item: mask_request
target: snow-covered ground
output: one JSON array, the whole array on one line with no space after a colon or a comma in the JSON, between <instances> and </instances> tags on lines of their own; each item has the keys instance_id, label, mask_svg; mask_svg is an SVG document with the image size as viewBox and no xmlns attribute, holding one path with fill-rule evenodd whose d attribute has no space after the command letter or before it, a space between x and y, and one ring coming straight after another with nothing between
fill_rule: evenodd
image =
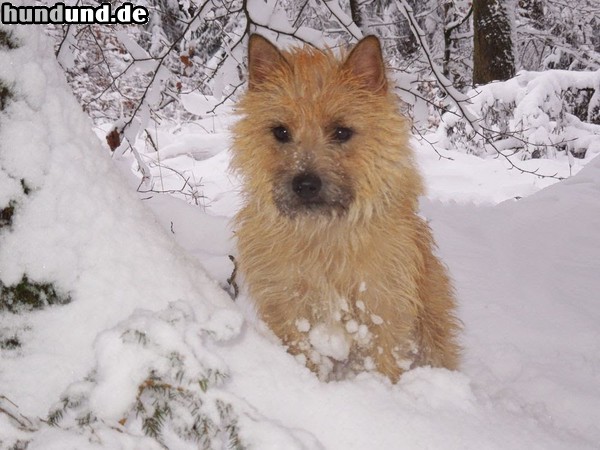
<instances>
[{"instance_id":1,"label":"snow-covered ground","mask_svg":"<svg viewBox=\"0 0 600 450\"><path fill-rule=\"evenodd\" d=\"M152 184L139 184L130 170L134 158L112 161L75 103L44 39L29 30L14 31L23 48L5 51L13 64L0 66L0 79L16 90L0 121L0 209L14 199L18 200L12 227L0 229L0 281L9 286L26 274L36 281L50 282L71 295L71 303L22 314L0 313L0 338L17 337L21 346L0 348L0 449L29 441L29 449L137 448L387 449L597 449L600 442L600 303L600 234L600 159L574 162L576 175L560 183L507 170L504 160L479 158L452 151L442 153L454 160L440 159L430 148L414 143L430 191L422 203L422 212L430 221L442 256L454 279L463 323L463 363L460 372L423 368L407 372L396 386L371 372L345 381L324 383L293 358L252 316L245 292L233 303L223 289L233 267L227 255L236 253L229 220L239 206L238 182L228 171L228 115L172 128L158 128L154 137L159 150L141 153L153 175ZM524 168L569 175L568 160L521 161ZM158 439L148 438L149 418L165 403L171 408L163 415ZM28 195L19 190L21 177L33 189Z\"/></svg>"}]
</instances>

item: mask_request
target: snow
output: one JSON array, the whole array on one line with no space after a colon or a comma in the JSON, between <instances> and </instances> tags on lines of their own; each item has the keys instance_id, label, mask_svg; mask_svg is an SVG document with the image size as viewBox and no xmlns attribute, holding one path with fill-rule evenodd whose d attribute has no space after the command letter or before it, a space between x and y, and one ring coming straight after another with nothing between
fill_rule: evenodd
<instances>
[{"instance_id":1,"label":"snow","mask_svg":"<svg viewBox=\"0 0 600 450\"><path fill-rule=\"evenodd\" d=\"M598 154L598 147L592 147L600 135L600 126L589 118L593 115L595 100L593 96L587 102L575 98L574 92L585 90L593 91L600 83L600 70L593 72L581 72L561 70L552 70L543 72L534 72L522 71L513 78L503 82L494 82L474 89L467 94L470 99L469 111L484 119L481 124L476 124L477 128L485 127L500 134L496 140L494 149L479 136L468 133L456 138L458 144L465 147L468 152L480 155L487 152L496 155L498 150L507 150L511 153L518 149L538 150L556 157L554 144L576 154L586 149L594 154ZM442 142L453 135L452 129L457 126L464 126L463 119L454 113L444 114L436 139ZM576 107L587 110L580 119L573 114ZM508 130L515 130L510 136L500 140L502 133ZM552 174L540 170L540 174ZM449 144L442 145L448 149Z\"/></svg>"},{"instance_id":2,"label":"snow","mask_svg":"<svg viewBox=\"0 0 600 450\"><path fill-rule=\"evenodd\" d=\"M133 156L111 161L69 91L48 45L35 28L15 27L21 48L2 55L13 63L0 66L0 79L15 87L15 97L0 115L0 207L18 201L12 228L0 230L0 280L9 286L26 274L33 280L51 282L71 296L71 303L34 312L0 314L0 337L16 335L23 344L16 349L0 348L0 449L30 440L28 449L110 449L197 448L197 444L181 438L197 419L210 422L206 448L228 448L233 432L245 446L262 449L594 449L600 441L600 426L597 421L600 398L600 308L598 304L600 257L600 158L575 160L572 168L565 159L522 161L527 167L575 175L561 182L508 170L506 160L480 158L452 150L442 150L443 160L425 145L415 141L418 160L429 190L420 207L435 233L441 257L454 277L463 325L463 363L459 372L423 367L406 372L396 386L374 371L330 383L322 382L282 346L251 314L242 279L240 296L234 303L224 290L234 267L227 256L236 252L229 221L241 204L237 180L227 171L230 117L224 115L177 127L162 126L153 131L159 150L140 152L154 178L141 184L119 168L137 167ZM326 354L343 359L348 344L322 325L298 321L297 329L310 330L310 337ZM166 390L172 395L171 414L163 423L162 443L144 433L144 419L152 415ZM346 331L368 336L367 325L347 322ZM55 427L40 421L57 412ZM21 191L21 177L33 191L27 195ZM386 319L372 316L373 324Z\"/></svg>"},{"instance_id":3,"label":"snow","mask_svg":"<svg viewBox=\"0 0 600 450\"><path fill-rule=\"evenodd\" d=\"M327 356L339 361L343 361L347 359L350 351L351 342L349 337L344 331L341 325L334 326L330 326L320 323L312 327L309 333L309 341L319 354L323 356Z\"/></svg>"},{"instance_id":4,"label":"snow","mask_svg":"<svg viewBox=\"0 0 600 450\"><path fill-rule=\"evenodd\" d=\"M310 330L311 326L309 321L305 318L301 318L296 321L296 327L298 331L303 332L307 332Z\"/></svg>"},{"instance_id":5,"label":"snow","mask_svg":"<svg viewBox=\"0 0 600 450\"><path fill-rule=\"evenodd\" d=\"M23 342L22 355L6 355L0 371L0 386L10 386L10 397L19 400L19 407L36 415L45 415L60 393L71 383L84 377L94 362L92 346L98 334L141 307L157 309L179 299L193 302L197 315L210 326L210 317L216 308L233 308L228 298L162 229L154 217L130 191L91 131L91 125L70 93L45 41L36 33L31 34L23 28L14 28L14 33L24 46L9 53L13 64L3 66L2 80L17 87L14 101L8 104L2 119L2 143L0 149L0 167L8 180L23 178L33 193L20 197L10 232L3 229L0 238L0 280L6 285L16 284L25 273L33 281L52 282L74 300L71 304L24 315L3 314L0 318L0 329L18 330ZM33 68L31 60L40 66L23 78L22 67ZM47 89L38 89L43 77ZM205 297L205 302L193 301Z\"/></svg>"}]
</instances>

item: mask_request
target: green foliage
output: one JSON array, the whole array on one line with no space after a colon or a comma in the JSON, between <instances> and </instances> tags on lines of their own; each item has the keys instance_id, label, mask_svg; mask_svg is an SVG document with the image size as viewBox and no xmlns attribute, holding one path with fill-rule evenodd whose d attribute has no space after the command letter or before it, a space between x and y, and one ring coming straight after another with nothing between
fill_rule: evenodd
<instances>
[{"instance_id":1,"label":"green foliage","mask_svg":"<svg viewBox=\"0 0 600 450\"><path fill-rule=\"evenodd\" d=\"M157 317L150 317L146 312L140 312L132 325L123 324L105 336L101 344L105 349L112 348L117 352L123 351L128 355L137 348L143 357L139 359L133 358L121 363L130 365L131 372L142 371L143 377L134 392L129 385L127 390L130 400L117 420L103 418L99 412L94 410L90 400L98 386L107 380L98 381L96 369L83 381L72 384L48 415L47 421L50 425L85 432L89 430L100 430L107 427L138 436L143 435L156 441L165 448L179 448L182 442L190 443L194 448L205 450L224 448L240 450L245 448L239 432L238 417L241 412L236 405L220 397L218 388L226 378L225 368L211 360L197 360L185 341L187 325L192 321L189 311L172 306ZM98 370L106 371L105 364L114 365L113 358L98 361ZM165 326L173 333L170 340L164 341ZM174 336L180 333L180 341Z\"/></svg>"},{"instance_id":2,"label":"green foliage","mask_svg":"<svg viewBox=\"0 0 600 450\"><path fill-rule=\"evenodd\" d=\"M239 431L237 421L238 420L232 419L233 413L231 405L218 400L216 403L219 413L220 417L223 422L227 423L226 428L229 440L228 445L228 449L239 450L244 450L244 446L239 436Z\"/></svg>"},{"instance_id":3,"label":"green foliage","mask_svg":"<svg viewBox=\"0 0 600 450\"><path fill-rule=\"evenodd\" d=\"M0 49L14 49L18 47L14 42L11 36L11 33L6 31L7 30L0 29ZM6 86L0 80L0 111L5 109L8 102L12 96L12 94L8 87Z\"/></svg>"},{"instance_id":4,"label":"green foliage","mask_svg":"<svg viewBox=\"0 0 600 450\"><path fill-rule=\"evenodd\" d=\"M80 395L64 395L61 399L57 406L51 409L47 417L46 421L50 426L57 427L59 426L68 410L74 410L80 408L85 402L87 399ZM96 420L89 410L84 413L78 415L75 419L75 423L81 427L89 424Z\"/></svg>"},{"instance_id":5,"label":"green foliage","mask_svg":"<svg viewBox=\"0 0 600 450\"><path fill-rule=\"evenodd\" d=\"M136 419L141 419L142 429L145 434L166 445L163 439L163 435L165 427L171 428L184 440L196 442L201 449L212 449L215 438L225 432L228 437L228 448L237 449L243 449L237 425L236 416L231 405L221 401L216 401L216 406L219 413L218 421L205 412L204 401L197 388L186 386L180 383L172 384L153 373L138 389L138 395L133 410ZM209 379L203 379L204 385L200 392L205 393L210 383ZM175 378L180 378L183 382L183 377L178 370ZM221 378L221 374L215 374L215 379Z\"/></svg>"},{"instance_id":6,"label":"green foliage","mask_svg":"<svg viewBox=\"0 0 600 450\"><path fill-rule=\"evenodd\" d=\"M6 310L14 313L39 309L56 304L60 305L69 303L71 300L70 296L59 291L50 283L39 283L30 281L25 274L22 279L18 284L11 286L6 286L0 280L0 311Z\"/></svg>"},{"instance_id":7,"label":"green foliage","mask_svg":"<svg viewBox=\"0 0 600 450\"><path fill-rule=\"evenodd\" d=\"M168 436L175 432L182 440L196 443L199 449L208 450L215 448L225 435L227 439L227 448L241 450L245 448L239 434L237 415L232 405L221 400L207 400L201 395L207 392L187 383L174 383L170 377L165 378L160 376L155 372L151 372L148 378L139 386L136 400L131 409L118 423L122 426L131 422L138 422L143 433L168 447L169 443L165 438L165 428L169 429ZM46 420L49 425L57 427L75 425L80 428L92 428L104 426L89 409L87 394L77 393L63 397L56 407L51 410ZM222 379L224 375L215 373L210 377L214 380ZM86 382L89 386L93 386L95 380L91 379ZM205 383L212 385L213 381L207 379ZM217 410L218 416L211 412Z\"/></svg>"},{"instance_id":8,"label":"green foliage","mask_svg":"<svg viewBox=\"0 0 600 450\"><path fill-rule=\"evenodd\" d=\"M57 408L49 412L47 419L46 420L49 425L54 427L58 426L64 415L65 411L65 409Z\"/></svg>"},{"instance_id":9,"label":"green foliage","mask_svg":"<svg viewBox=\"0 0 600 450\"><path fill-rule=\"evenodd\" d=\"M0 210L0 229L6 227L11 227L13 218L16 208L18 205L17 201L11 200L6 207ZM24 179L20 179L24 195L29 195L31 192L31 188L29 187Z\"/></svg>"}]
</instances>

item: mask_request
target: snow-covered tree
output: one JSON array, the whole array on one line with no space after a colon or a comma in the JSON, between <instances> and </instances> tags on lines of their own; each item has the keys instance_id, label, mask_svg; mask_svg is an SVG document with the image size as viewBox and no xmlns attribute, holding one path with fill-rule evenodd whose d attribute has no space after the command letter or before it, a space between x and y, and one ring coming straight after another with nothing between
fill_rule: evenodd
<instances>
[{"instance_id":1,"label":"snow-covered tree","mask_svg":"<svg viewBox=\"0 0 600 450\"><path fill-rule=\"evenodd\" d=\"M556 0L519 0L516 18L516 31L518 60L521 68L528 70L562 69L573 70L597 70L600 66L600 4L595 0L575 0L567 2Z\"/></svg>"},{"instance_id":2,"label":"snow-covered tree","mask_svg":"<svg viewBox=\"0 0 600 450\"><path fill-rule=\"evenodd\" d=\"M7 80L0 78L0 131L5 133L0 146L0 178L3 182L3 188L0 197L0 244L3 237L10 235L12 231L14 217L20 213L20 209L26 204L30 202L30 195L37 186L37 180L31 179L28 173L13 163L18 157L16 153L22 151L9 139L13 136L20 140L23 136L14 136L23 131L19 123L12 120L8 117L15 101L22 100L20 92L24 88L12 80ZM69 295L54 285L52 280L42 279L25 271L18 274L17 279L9 280L3 280L0 276L0 312L7 311L14 313L42 308L54 304L64 304L70 301ZM12 52L19 48L21 44L9 28L1 28L0 33L0 50L5 58L10 58ZM18 337L10 329L7 336L5 330L0 329L0 347L7 345L18 346L20 342Z\"/></svg>"}]
</instances>

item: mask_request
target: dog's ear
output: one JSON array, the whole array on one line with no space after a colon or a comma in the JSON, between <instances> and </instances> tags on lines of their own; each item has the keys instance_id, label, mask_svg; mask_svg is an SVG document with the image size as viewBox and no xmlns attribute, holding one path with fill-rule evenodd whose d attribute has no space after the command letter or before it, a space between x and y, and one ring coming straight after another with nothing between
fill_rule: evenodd
<instances>
[{"instance_id":1,"label":"dog's ear","mask_svg":"<svg viewBox=\"0 0 600 450\"><path fill-rule=\"evenodd\" d=\"M277 47L264 37L258 34L252 34L249 39L248 55L249 89L254 89L261 85L264 81L273 71L282 66L288 66L287 61Z\"/></svg>"},{"instance_id":2,"label":"dog's ear","mask_svg":"<svg viewBox=\"0 0 600 450\"><path fill-rule=\"evenodd\" d=\"M370 35L358 42L347 57L341 68L348 71L354 76L362 80L366 88L370 91L377 94L385 94L387 91L387 81L380 43L377 37Z\"/></svg>"}]
</instances>

